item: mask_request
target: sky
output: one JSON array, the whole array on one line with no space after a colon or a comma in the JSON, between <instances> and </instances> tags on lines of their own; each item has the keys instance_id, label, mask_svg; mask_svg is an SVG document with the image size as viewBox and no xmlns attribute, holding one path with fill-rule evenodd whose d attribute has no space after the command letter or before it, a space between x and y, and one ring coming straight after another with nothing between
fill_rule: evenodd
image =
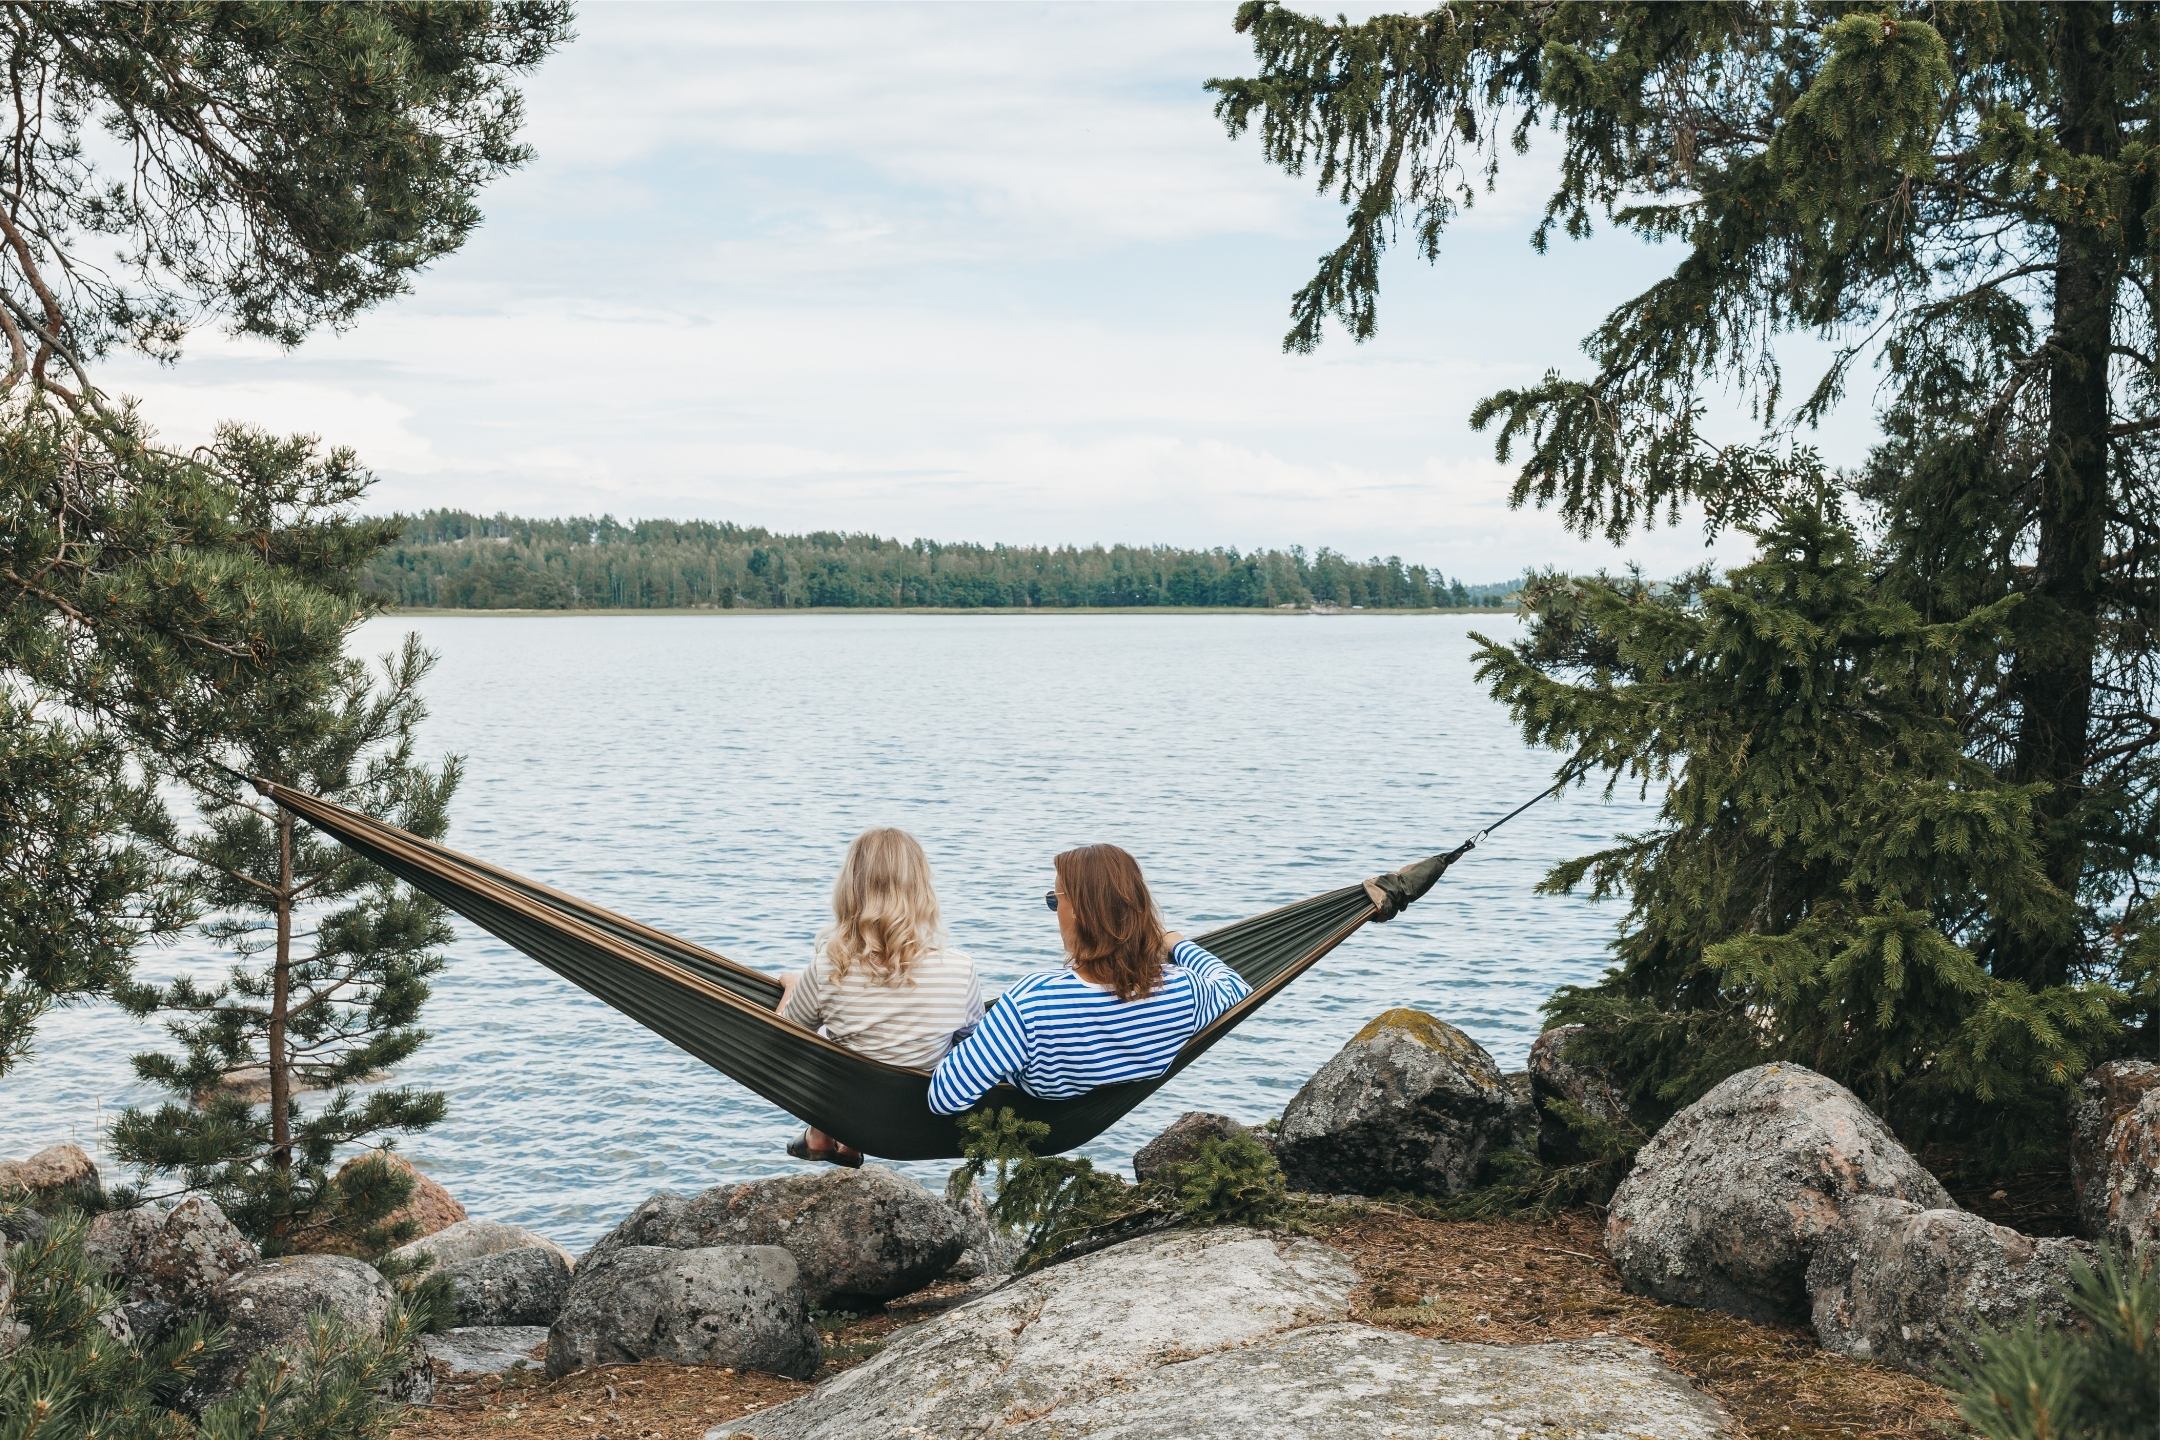
<instances>
[{"instance_id":1,"label":"sky","mask_svg":"<svg viewBox=\"0 0 2160 1440\"><path fill-rule=\"evenodd\" d=\"M1336 333L1309 356L1281 351L1290 297L1341 233L1340 205L1224 134L1203 81L1253 68L1229 4L1067 5L585 5L573 40L525 84L533 162L483 192L484 224L462 250L417 276L412 293L291 351L204 331L172 368L126 360L108 375L170 440L193 443L226 417L352 446L379 477L370 508L720 519L756 525L977 541L1322 547L1424 563L1469 581L1509 578L1527 567L1639 564L1660 575L1739 550L1706 551L1698 525L1660 529L1616 546L1572 538L1552 513L1506 507L1510 472L1466 418L1481 395L1585 364L1579 343L1607 310L1669 269L1675 255L1611 233L1537 255L1528 243L1552 160L1535 152L1447 236L1437 265L1398 255L1384 272L1379 335L1361 346ZM1856 456L1866 437L1851 424L1824 445L1833 460Z\"/></svg>"}]
</instances>

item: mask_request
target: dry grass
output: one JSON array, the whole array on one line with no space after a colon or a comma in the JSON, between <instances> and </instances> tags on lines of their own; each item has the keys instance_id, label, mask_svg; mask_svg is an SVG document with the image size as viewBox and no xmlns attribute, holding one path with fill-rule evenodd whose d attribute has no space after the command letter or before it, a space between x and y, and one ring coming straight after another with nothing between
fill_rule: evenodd
<instances>
[{"instance_id":1,"label":"dry grass","mask_svg":"<svg viewBox=\"0 0 2160 1440\"><path fill-rule=\"evenodd\" d=\"M1669 1306L1627 1293L1603 1253L1597 1217L1578 1210L1549 1221L1439 1221L1376 1205L1316 1221L1316 1234L1351 1257L1364 1281L1354 1303L1358 1320L1447 1340L1507 1344L1613 1336L1641 1341L1727 1407L1752 1440L1931 1440L1966 1434L1945 1391L1925 1380L1822 1352L1807 1330L1755 1324L1724 1315Z\"/></svg>"},{"instance_id":2,"label":"dry grass","mask_svg":"<svg viewBox=\"0 0 2160 1440\"><path fill-rule=\"evenodd\" d=\"M534 1368L507 1376L488 1376L439 1384L434 1404L412 1408L394 1433L395 1440L663 1440L695 1440L713 1426L808 1393L812 1384L755 1372L704 1368L657 1362L580 1371L550 1382L540 1370L537 1351ZM967 1294L964 1286L941 1283L866 1316L819 1315L826 1360L815 1378L824 1379L870 1357L893 1331L955 1304Z\"/></svg>"},{"instance_id":3,"label":"dry grass","mask_svg":"<svg viewBox=\"0 0 2160 1440\"><path fill-rule=\"evenodd\" d=\"M1945 1391L1919 1378L1824 1353L1809 1332L1665 1305L1626 1293L1603 1253L1597 1217L1579 1210L1546 1222L1433 1220L1377 1204L1312 1210L1301 1228L1346 1253L1362 1276L1353 1315L1364 1322L1448 1340L1508 1344L1613 1336L1641 1341L1719 1401L1738 1419L1748 1440L1940 1440L1966 1434ZM695 1440L709 1427L805 1394L810 1385L766 1375L653 1363L581 1372L551 1382L535 1372L443 1385L434 1405L412 1411L395 1440ZM893 1330L947 1308L966 1293L949 1284L922 1292L871 1316L825 1318L826 1377L870 1356Z\"/></svg>"}]
</instances>

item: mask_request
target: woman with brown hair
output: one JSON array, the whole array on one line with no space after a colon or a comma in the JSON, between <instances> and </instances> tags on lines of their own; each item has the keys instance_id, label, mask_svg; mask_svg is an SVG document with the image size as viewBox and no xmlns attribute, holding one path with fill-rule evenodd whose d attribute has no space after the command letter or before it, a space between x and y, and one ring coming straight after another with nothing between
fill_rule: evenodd
<instances>
[{"instance_id":1,"label":"woman with brown hair","mask_svg":"<svg viewBox=\"0 0 2160 1440\"><path fill-rule=\"evenodd\" d=\"M1198 944L1166 932L1136 860L1116 845L1098 844L1067 851L1055 857L1056 885L1044 898L1058 918L1067 957L1067 968L1028 975L1004 992L975 1029L939 1061L932 1076L928 1103L939 1114L960 1114L1001 1082L1041 1098L1068 1098L1107 1084L1161 1076L1190 1038L1251 992L1240 976Z\"/></svg>"}]
</instances>

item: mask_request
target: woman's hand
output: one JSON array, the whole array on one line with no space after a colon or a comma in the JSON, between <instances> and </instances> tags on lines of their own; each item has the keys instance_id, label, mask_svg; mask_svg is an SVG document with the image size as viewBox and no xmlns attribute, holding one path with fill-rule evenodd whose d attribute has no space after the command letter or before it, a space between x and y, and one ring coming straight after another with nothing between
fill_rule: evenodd
<instances>
[{"instance_id":1,"label":"woman's hand","mask_svg":"<svg viewBox=\"0 0 2160 1440\"><path fill-rule=\"evenodd\" d=\"M1165 933L1164 939L1167 948L1172 950L1185 939L1181 932L1170 931Z\"/></svg>"}]
</instances>

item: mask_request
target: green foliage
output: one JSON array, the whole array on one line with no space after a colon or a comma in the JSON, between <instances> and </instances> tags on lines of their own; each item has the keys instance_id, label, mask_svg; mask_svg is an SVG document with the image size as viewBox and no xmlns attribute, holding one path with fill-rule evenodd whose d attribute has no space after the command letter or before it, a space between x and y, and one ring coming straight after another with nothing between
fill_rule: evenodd
<instances>
[{"instance_id":1,"label":"green foliage","mask_svg":"<svg viewBox=\"0 0 2160 1440\"><path fill-rule=\"evenodd\" d=\"M2070 904L2045 873L2033 810L2042 787L2008 781L1971 753L1963 725L1964 677L1995 662L2014 600L1950 620L1930 620L1897 595L1821 483L1808 487L1804 470L1758 531L1758 556L1720 580L1701 573L1662 587L1633 578L1540 580L1527 593L1530 631L1514 645L1483 641L1479 672L1520 720L1526 737L1663 795L1655 828L1555 869L1544 887L1628 898L1615 968L1594 986L1563 988L1550 1008L1555 1019L1589 1026L1576 1043L1626 1083L1638 1117L1651 1126L1734 1070L1773 1059L1798 1061L1853 1087L1909 1139L1975 1140L2009 1149L2045 1147L2058 1137L2063 1098L2084 1069L2130 1043L2115 1012L2123 993L2095 983L2034 988L1992 970L1987 950L1997 937L2036 935L2058 923ZM1969 1122L1983 1105L1996 1120L1975 1137Z\"/></svg>"},{"instance_id":2,"label":"green foliage","mask_svg":"<svg viewBox=\"0 0 2160 1440\"><path fill-rule=\"evenodd\" d=\"M1534 1148L1512 1145L1490 1153L1479 1185L1457 1195L1436 1200L1425 1197L1390 1196L1442 1217L1471 1219L1513 1216L1545 1218L1580 1205L1604 1206L1633 1165L1635 1155L1649 1136L1632 1122L1615 1123L1593 1111L1555 1096L1540 1101L1546 1134L1566 1137L1557 1157L1548 1159Z\"/></svg>"},{"instance_id":3,"label":"green foliage","mask_svg":"<svg viewBox=\"0 0 2160 1440\"><path fill-rule=\"evenodd\" d=\"M1136 1185L1098 1170L1085 1158L1037 1155L1032 1148L1048 1135L1048 1126L1023 1120L1009 1109L973 1112L962 1120L967 1169L978 1178L995 1169L991 1220L1022 1238L1021 1269L1033 1268L1097 1243L1168 1224L1269 1226L1281 1222L1288 1208L1285 1177L1272 1154L1249 1135L1218 1137L1204 1142L1193 1160L1166 1167L1162 1175Z\"/></svg>"},{"instance_id":4,"label":"green foliage","mask_svg":"<svg viewBox=\"0 0 2160 1440\"><path fill-rule=\"evenodd\" d=\"M1419 14L1328 21L1250 0L1235 20L1252 41L1257 73L1211 82L1223 124L1342 202L1346 233L1294 298L1287 348L1312 349L1335 319L1360 341L1376 329L1382 254L1399 241L1436 261L1447 230L1534 140L1559 161L1533 244L1589 235L1598 220L1662 246L1672 270L1616 307L1586 340L1588 370L1497 391L1470 412L1517 470L1511 500L1553 507L1573 530L1621 538L1701 506L1712 529L1757 521L1783 488L1775 453L1845 399L1856 368L1873 363L1880 439L1855 483L1887 602L1904 602L1918 623L1991 630L1992 653L1963 648L1942 709L1957 746L2019 792L1945 790L1900 845L2001 847L1989 831L2019 823L2031 833L2014 884L2032 905L1963 918L1959 940L1986 975L1927 938L1930 907L1887 905L1872 927L1739 943L1721 962L1736 971L1795 973L1797 945L1834 989L1833 969L1877 968L1895 989L1959 990L1996 1010L1995 1037L1961 1065L2042 1065L2082 1019L2050 1007L2066 982L2122 972L2125 921L2160 888L2160 512L2150 501L2160 480L2160 184L2160 6L2105 4L1739 3L1718 5L1454 3ZM1827 347L1828 361L1790 404L1779 341L1801 334ZM1705 421L1737 390L1755 434L1711 435ZM2026 880L2036 867L2061 898L2046 906ZM1985 977L2026 982L2030 994L1989 990ZM1904 1060L1879 1053L1865 1067L1895 1070Z\"/></svg>"},{"instance_id":5,"label":"green foliage","mask_svg":"<svg viewBox=\"0 0 2160 1440\"><path fill-rule=\"evenodd\" d=\"M1204 1140L1193 1160L1170 1166L1166 1186L1175 1193L1179 1216L1188 1224L1268 1226L1280 1220L1287 1207L1286 1180L1272 1153L1249 1135L1237 1134Z\"/></svg>"},{"instance_id":6,"label":"green foliage","mask_svg":"<svg viewBox=\"0 0 2160 1440\"><path fill-rule=\"evenodd\" d=\"M334 657L360 607L350 561L380 543L383 522L354 520L346 510L366 482L350 455L231 428L185 455L160 447L127 404L101 392L91 369L116 346L171 360L191 324L212 319L288 344L402 290L415 270L455 248L476 223L476 188L523 158L513 82L567 35L567 6L557 4L337 5L0 5L7 185L0 195L0 797L0 1074L26 1053L37 1018L52 1004L109 993L141 947L187 924L195 900L164 858L129 834L131 819L157 806L157 780L189 772L232 717L275 702L266 679Z\"/></svg>"},{"instance_id":7,"label":"green foliage","mask_svg":"<svg viewBox=\"0 0 2160 1440\"><path fill-rule=\"evenodd\" d=\"M408 518L401 544L382 553L369 570L370 593L398 606L461 608L684 608L1205 606L1266 607L1324 602L1379 608L1459 608L1496 603L1516 588L1513 583L1472 587L1395 558L1353 562L1328 549L1251 552L1178 550L1165 547L1037 547L896 541L860 534L777 535L762 529L704 522L641 521L622 525L611 517L535 520L433 511Z\"/></svg>"},{"instance_id":8,"label":"green foliage","mask_svg":"<svg viewBox=\"0 0 2160 1440\"><path fill-rule=\"evenodd\" d=\"M125 982L114 993L137 1016L163 1015L180 1052L139 1054L135 1071L175 1097L155 1110L127 1110L111 1130L116 1154L212 1196L240 1228L276 1254L309 1230L333 1232L372 1254L400 1238L374 1232L406 1196L410 1183L390 1165L356 1164L334 1179L329 1168L342 1148L432 1126L445 1112L441 1092L369 1086L412 1055L426 1038L418 1019L450 933L443 908L214 771L199 776L194 787L201 824L184 830L156 811L139 821L144 834L173 858L213 911L204 934L231 949L237 961L220 984L184 977L162 986ZM431 838L443 834L459 771L454 758L433 770L416 760L416 731L426 713L418 689L433 659L411 638L375 672L349 657L276 676L277 703L234 721L227 737L232 766L349 804ZM257 1075L268 1081L269 1101L259 1106L232 1084ZM303 1106L308 1091L326 1092L327 1101Z\"/></svg>"},{"instance_id":9,"label":"green foliage","mask_svg":"<svg viewBox=\"0 0 2160 1440\"><path fill-rule=\"evenodd\" d=\"M2151 1254L2107 1249L2095 1265L2079 1265L2068 1294L2084 1325L2068 1329L2026 1321L1971 1336L1978 1354L1970 1364L1946 1377L1958 1398L1960 1415L1989 1440L2143 1440L2151 1434L2160 1394L2160 1269Z\"/></svg>"},{"instance_id":10,"label":"green foliage","mask_svg":"<svg viewBox=\"0 0 2160 1440\"><path fill-rule=\"evenodd\" d=\"M181 1408L192 1387L226 1347L223 1335L194 1318L157 1344L146 1347L115 1337L101 1320L119 1301L83 1253L86 1223L79 1214L61 1213L35 1241L10 1248L4 1263L14 1287L13 1310L28 1332L0 1369L0 1440L265 1440L367 1440L387 1435L398 1411L376 1392L401 1369L413 1331L404 1315L395 1316L384 1335L355 1335L317 1319L304 1342L284 1353L256 1357L230 1394L192 1415Z\"/></svg>"},{"instance_id":11,"label":"green foliage","mask_svg":"<svg viewBox=\"0 0 2160 1440\"><path fill-rule=\"evenodd\" d=\"M458 248L479 220L473 197L483 183L528 158L515 136L522 110L512 83L568 36L568 5L548 3L341 6L218 4L9 7L0 17L0 41L12 90L8 219L19 250L0 271L10 335L28 335L37 372L57 360L75 371L117 343L169 360L202 307L219 310L236 330L289 345L403 291L414 272Z\"/></svg>"}]
</instances>

